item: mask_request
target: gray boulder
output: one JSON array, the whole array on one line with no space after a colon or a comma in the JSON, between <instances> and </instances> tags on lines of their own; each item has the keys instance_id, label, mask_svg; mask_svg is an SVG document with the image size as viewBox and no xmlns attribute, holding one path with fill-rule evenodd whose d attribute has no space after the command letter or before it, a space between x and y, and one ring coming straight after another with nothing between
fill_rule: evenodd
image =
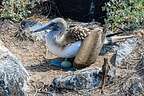
<instances>
[{"instance_id":1,"label":"gray boulder","mask_svg":"<svg viewBox=\"0 0 144 96\"><path fill-rule=\"evenodd\" d=\"M79 71L76 71L74 74L63 77L64 76L59 77L54 79L52 83L52 87L55 89L68 89L77 91L80 90L90 90L95 89L99 87L100 87L101 82L101 78L100 73L101 73L99 69L92 68L94 69L89 68L88 69L84 69Z\"/></svg>"},{"instance_id":2,"label":"gray boulder","mask_svg":"<svg viewBox=\"0 0 144 96\"><path fill-rule=\"evenodd\" d=\"M28 74L24 67L23 66L20 60L15 57L4 45L2 41L0 41L0 96L25 96L26 94L26 83L28 79Z\"/></svg>"}]
</instances>

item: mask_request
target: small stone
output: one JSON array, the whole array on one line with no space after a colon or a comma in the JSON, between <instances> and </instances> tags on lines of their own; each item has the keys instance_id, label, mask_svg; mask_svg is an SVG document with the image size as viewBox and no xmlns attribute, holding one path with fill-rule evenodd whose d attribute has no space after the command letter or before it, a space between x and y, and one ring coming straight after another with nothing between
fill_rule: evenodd
<instances>
[{"instance_id":1,"label":"small stone","mask_svg":"<svg viewBox=\"0 0 144 96\"><path fill-rule=\"evenodd\" d=\"M69 61L63 61L61 64L62 67L64 68L68 68L72 67L72 63Z\"/></svg>"}]
</instances>

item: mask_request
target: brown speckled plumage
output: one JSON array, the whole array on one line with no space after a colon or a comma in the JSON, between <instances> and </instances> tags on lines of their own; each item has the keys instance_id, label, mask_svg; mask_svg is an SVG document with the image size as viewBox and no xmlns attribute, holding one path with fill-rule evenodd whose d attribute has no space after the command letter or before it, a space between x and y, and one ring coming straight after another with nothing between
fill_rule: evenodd
<instances>
[{"instance_id":1,"label":"brown speckled plumage","mask_svg":"<svg viewBox=\"0 0 144 96\"><path fill-rule=\"evenodd\" d=\"M91 32L93 30L96 28L100 28L100 24L95 23L97 22L85 23L80 23L79 25L79 22L75 22L71 23L68 22L68 27L66 31L67 31L67 33L64 41L66 42L64 42L66 46L67 45L73 43L77 41L83 41Z\"/></svg>"}]
</instances>

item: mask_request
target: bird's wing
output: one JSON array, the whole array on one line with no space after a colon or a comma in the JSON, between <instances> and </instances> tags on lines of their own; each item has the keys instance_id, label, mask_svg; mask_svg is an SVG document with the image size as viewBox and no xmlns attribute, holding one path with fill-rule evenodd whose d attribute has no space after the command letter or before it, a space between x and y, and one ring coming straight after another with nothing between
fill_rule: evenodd
<instances>
[{"instance_id":1,"label":"bird's wing","mask_svg":"<svg viewBox=\"0 0 144 96\"><path fill-rule=\"evenodd\" d=\"M80 26L76 26L69 28L65 31L67 31L65 35L66 35L64 41L65 39L65 44L64 42L65 45L70 44L75 42L84 40L90 33L92 31L90 29Z\"/></svg>"},{"instance_id":2,"label":"bird's wing","mask_svg":"<svg viewBox=\"0 0 144 96\"><path fill-rule=\"evenodd\" d=\"M72 36L75 41L83 40L89 35L91 30L90 29L79 26L76 26L69 29L69 34L71 34L71 38Z\"/></svg>"},{"instance_id":3,"label":"bird's wing","mask_svg":"<svg viewBox=\"0 0 144 96\"><path fill-rule=\"evenodd\" d=\"M98 28L102 28L99 26L101 25L96 22L87 23L73 22L68 22L68 29L67 27L68 33L68 37L69 37L72 39L68 41L72 42L71 41L73 42L83 40L89 35L92 31L93 30L97 28L100 29Z\"/></svg>"}]
</instances>

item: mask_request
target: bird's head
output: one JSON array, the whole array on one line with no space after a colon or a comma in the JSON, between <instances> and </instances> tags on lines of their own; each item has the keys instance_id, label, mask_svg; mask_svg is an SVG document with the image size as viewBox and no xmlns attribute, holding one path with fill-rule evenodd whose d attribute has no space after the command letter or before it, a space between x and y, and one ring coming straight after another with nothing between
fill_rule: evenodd
<instances>
[{"instance_id":1,"label":"bird's head","mask_svg":"<svg viewBox=\"0 0 144 96\"><path fill-rule=\"evenodd\" d=\"M50 21L45 25L40 27L41 28L37 28L34 30L32 31L34 32L47 31L46 33L45 32L46 36L47 36L52 39L53 39L55 43L61 46L64 46L65 44L65 36L67 32L66 29L67 29L67 25L66 21L62 18L56 18ZM50 30L48 31L46 30Z\"/></svg>"},{"instance_id":2,"label":"bird's head","mask_svg":"<svg viewBox=\"0 0 144 96\"><path fill-rule=\"evenodd\" d=\"M62 18L56 18L50 21L46 24L42 26L41 27L34 30L32 31L34 32L38 32L47 30L51 30L48 32L50 32L55 35L61 35L64 31L65 33L66 27L67 29L67 24L65 20Z\"/></svg>"}]
</instances>

